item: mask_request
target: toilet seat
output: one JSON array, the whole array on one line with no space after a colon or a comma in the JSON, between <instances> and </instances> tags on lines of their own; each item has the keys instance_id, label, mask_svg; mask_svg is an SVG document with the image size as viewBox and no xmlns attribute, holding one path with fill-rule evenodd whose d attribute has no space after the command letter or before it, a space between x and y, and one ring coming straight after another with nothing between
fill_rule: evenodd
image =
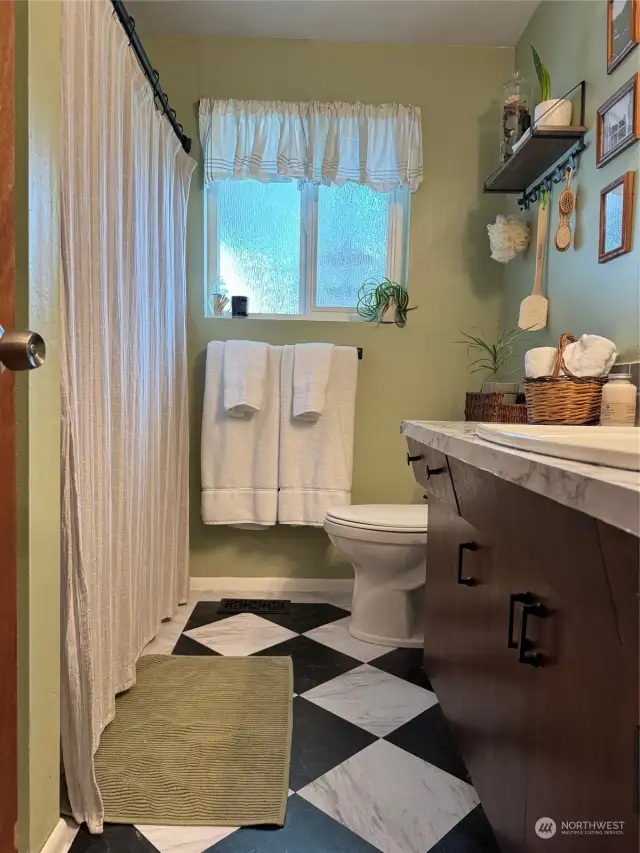
<instances>
[{"instance_id":1,"label":"toilet seat","mask_svg":"<svg viewBox=\"0 0 640 853\"><path fill-rule=\"evenodd\" d=\"M401 542L408 544L417 544L426 543L428 510L426 505L353 505L338 507L328 511L325 520L325 528L329 533L333 532L346 538L366 540L374 542L395 544Z\"/></svg>"}]
</instances>

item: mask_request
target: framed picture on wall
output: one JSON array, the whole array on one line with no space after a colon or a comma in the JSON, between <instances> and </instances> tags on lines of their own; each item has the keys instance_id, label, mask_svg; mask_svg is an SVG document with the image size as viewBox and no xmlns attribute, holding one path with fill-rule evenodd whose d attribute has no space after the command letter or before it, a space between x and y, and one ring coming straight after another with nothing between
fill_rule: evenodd
<instances>
[{"instance_id":1,"label":"framed picture on wall","mask_svg":"<svg viewBox=\"0 0 640 853\"><path fill-rule=\"evenodd\" d=\"M598 169L610 161L640 138L640 72L638 72L598 109L597 122L597 139L596 164Z\"/></svg>"},{"instance_id":2,"label":"framed picture on wall","mask_svg":"<svg viewBox=\"0 0 640 853\"><path fill-rule=\"evenodd\" d=\"M601 191L600 204L599 263L604 263L631 251L633 224L634 180L635 174L632 170L612 182Z\"/></svg>"},{"instance_id":3,"label":"framed picture on wall","mask_svg":"<svg viewBox=\"0 0 640 853\"><path fill-rule=\"evenodd\" d=\"M607 73L610 74L640 42L640 0L607 0Z\"/></svg>"}]
</instances>

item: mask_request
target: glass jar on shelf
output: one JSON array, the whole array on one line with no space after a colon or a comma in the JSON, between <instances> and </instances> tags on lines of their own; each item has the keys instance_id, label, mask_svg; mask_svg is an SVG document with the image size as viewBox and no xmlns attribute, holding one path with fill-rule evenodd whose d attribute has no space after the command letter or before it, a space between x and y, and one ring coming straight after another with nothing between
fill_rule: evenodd
<instances>
[{"instance_id":1,"label":"glass jar on shelf","mask_svg":"<svg viewBox=\"0 0 640 853\"><path fill-rule=\"evenodd\" d=\"M503 87L500 138L500 162L505 163L513 154L514 145L520 140L531 125L531 88L529 83L519 72L515 72L506 82Z\"/></svg>"}]
</instances>

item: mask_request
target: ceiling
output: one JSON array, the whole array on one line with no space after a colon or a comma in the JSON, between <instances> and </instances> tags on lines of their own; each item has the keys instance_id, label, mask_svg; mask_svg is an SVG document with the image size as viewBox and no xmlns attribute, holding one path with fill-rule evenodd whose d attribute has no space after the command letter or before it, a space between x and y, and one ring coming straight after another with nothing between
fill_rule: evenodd
<instances>
[{"instance_id":1,"label":"ceiling","mask_svg":"<svg viewBox=\"0 0 640 853\"><path fill-rule=\"evenodd\" d=\"M285 38L356 42L394 42L499 46L513 46L518 40L540 0L129 0L127 6L141 34L209 35L265 38Z\"/></svg>"}]
</instances>

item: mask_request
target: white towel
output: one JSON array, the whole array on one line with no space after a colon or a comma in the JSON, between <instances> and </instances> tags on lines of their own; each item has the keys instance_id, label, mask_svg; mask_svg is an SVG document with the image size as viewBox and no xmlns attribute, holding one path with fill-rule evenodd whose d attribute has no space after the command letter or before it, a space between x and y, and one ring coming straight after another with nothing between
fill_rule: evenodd
<instances>
[{"instance_id":1,"label":"white towel","mask_svg":"<svg viewBox=\"0 0 640 853\"><path fill-rule=\"evenodd\" d=\"M538 347L530 350L525 353L525 376L528 378L538 378L551 375L553 370L555 360L557 351L556 347Z\"/></svg>"},{"instance_id":2,"label":"white towel","mask_svg":"<svg viewBox=\"0 0 640 853\"><path fill-rule=\"evenodd\" d=\"M279 379L282 350L278 347L267 347L265 393L260 410L247 417L229 417L224 407L223 370L224 342L211 342L207 349L207 357L201 443L202 517L205 524L228 525L253 525L270 526L276 524L278 484L278 456L280 401Z\"/></svg>"},{"instance_id":3,"label":"white towel","mask_svg":"<svg viewBox=\"0 0 640 853\"><path fill-rule=\"evenodd\" d=\"M224 352L224 408L227 413L235 417L244 417L260 410L264 399L268 344L260 342L240 340L226 341Z\"/></svg>"},{"instance_id":4,"label":"white towel","mask_svg":"<svg viewBox=\"0 0 640 853\"><path fill-rule=\"evenodd\" d=\"M583 334L577 342L566 345L564 356L565 364L574 376L581 377L598 377L608 375L617 357L615 342L597 335Z\"/></svg>"},{"instance_id":5,"label":"white towel","mask_svg":"<svg viewBox=\"0 0 640 853\"><path fill-rule=\"evenodd\" d=\"M293 417L311 420L315 420L323 414L334 346L330 344L320 343L295 344L294 351L293 396Z\"/></svg>"},{"instance_id":6,"label":"white towel","mask_svg":"<svg viewBox=\"0 0 640 853\"><path fill-rule=\"evenodd\" d=\"M280 524L322 526L327 510L331 507L351 504L355 404L358 366L357 349L349 347L334 347L323 415L314 422L293 418L293 405L294 346L284 346L281 374L281 408L278 519Z\"/></svg>"}]
</instances>

